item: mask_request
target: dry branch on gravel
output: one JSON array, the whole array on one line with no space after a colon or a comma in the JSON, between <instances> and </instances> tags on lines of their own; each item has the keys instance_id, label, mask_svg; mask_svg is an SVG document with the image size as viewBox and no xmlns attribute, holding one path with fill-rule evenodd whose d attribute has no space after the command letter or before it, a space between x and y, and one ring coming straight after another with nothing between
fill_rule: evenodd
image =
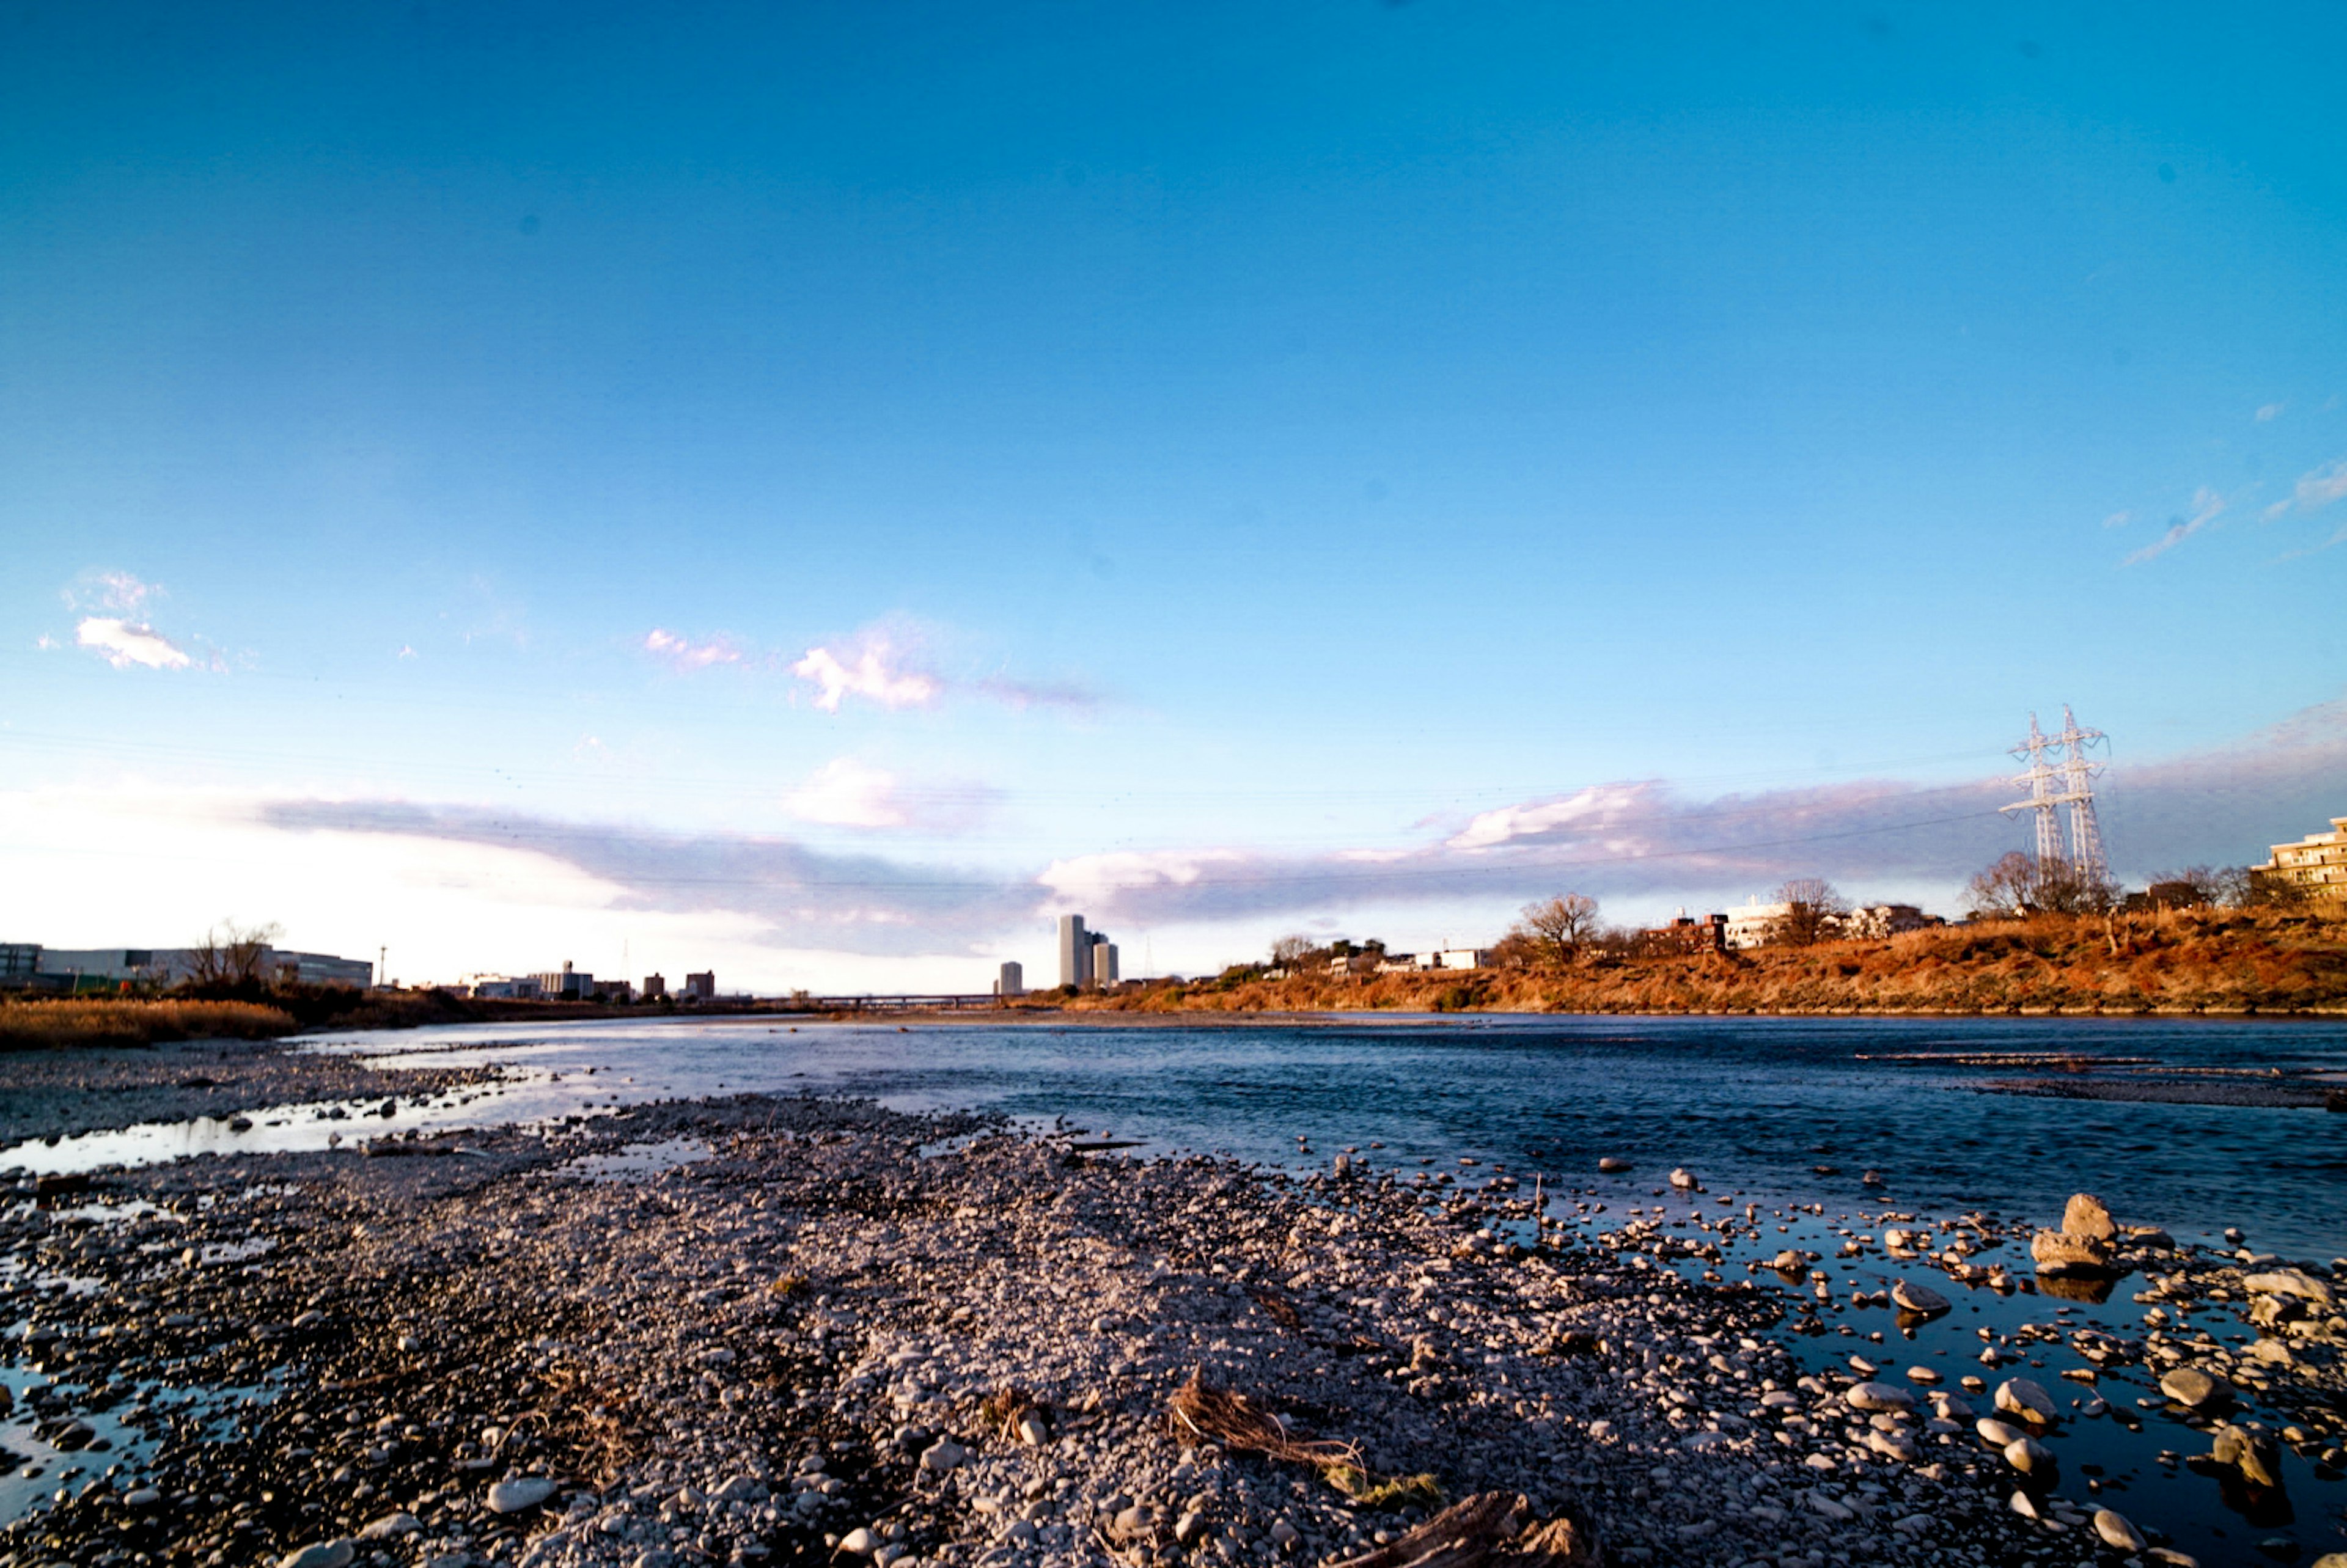
<instances>
[{"instance_id":1,"label":"dry branch on gravel","mask_svg":"<svg viewBox=\"0 0 2347 1568\"><path fill-rule=\"evenodd\" d=\"M1482 1568L1486 1564L1521 1564L1532 1568L1603 1568L1603 1553L1594 1532L1568 1517L1524 1523L1531 1506L1523 1496L1491 1491L1460 1501L1382 1547L1335 1564L1331 1568Z\"/></svg>"},{"instance_id":2,"label":"dry branch on gravel","mask_svg":"<svg viewBox=\"0 0 2347 1568\"><path fill-rule=\"evenodd\" d=\"M1304 1438L1292 1433L1284 1419L1242 1395L1207 1383L1201 1369L1176 1390L1170 1402L1170 1412L1176 1428L1231 1449L1261 1453L1273 1459L1325 1468L1340 1465L1358 1469L1358 1454L1355 1444Z\"/></svg>"}]
</instances>

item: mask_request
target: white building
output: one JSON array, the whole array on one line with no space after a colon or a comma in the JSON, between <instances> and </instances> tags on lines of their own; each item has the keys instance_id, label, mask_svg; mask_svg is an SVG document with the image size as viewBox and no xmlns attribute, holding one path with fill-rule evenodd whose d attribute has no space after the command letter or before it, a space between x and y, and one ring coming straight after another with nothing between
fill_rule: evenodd
<instances>
[{"instance_id":1,"label":"white building","mask_svg":"<svg viewBox=\"0 0 2347 1568\"><path fill-rule=\"evenodd\" d=\"M1489 967L1491 950L1478 948L1451 948L1415 956L1418 968L1430 970L1469 970Z\"/></svg>"},{"instance_id":2,"label":"white building","mask_svg":"<svg viewBox=\"0 0 2347 1568\"><path fill-rule=\"evenodd\" d=\"M542 997L548 999L593 999L595 992L595 981L591 973L575 970L571 963L566 960L560 971L542 973L529 978L535 981Z\"/></svg>"},{"instance_id":3,"label":"white building","mask_svg":"<svg viewBox=\"0 0 2347 1568\"><path fill-rule=\"evenodd\" d=\"M1119 948L1102 934L1092 933L1091 958L1091 980L1093 985L1102 987L1112 986L1119 980Z\"/></svg>"},{"instance_id":4,"label":"white building","mask_svg":"<svg viewBox=\"0 0 2347 1568\"><path fill-rule=\"evenodd\" d=\"M1840 919L1838 929L1840 935L1847 938L1881 939L1902 932L1924 928L1932 922L1917 906L1886 903L1856 908Z\"/></svg>"},{"instance_id":5,"label":"white building","mask_svg":"<svg viewBox=\"0 0 2347 1568\"><path fill-rule=\"evenodd\" d=\"M1006 961L1000 965L999 977L994 984L994 994L999 997L1016 997L1025 994L1022 965L1017 961Z\"/></svg>"},{"instance_id":6,"label":"white building","mask_svg":"<svg viewBox=\"0 0 2347 1568\"><path fill-rule=\"evenodd\" d=\"M1748 897L1744 908L1729 911L1724 941L1730 949L1749 949L1768 945L1771 940L1776 924L1791 915L1792 906L1786 902L1761 904L1755 896Z\"/></svg>"}]
</instances>

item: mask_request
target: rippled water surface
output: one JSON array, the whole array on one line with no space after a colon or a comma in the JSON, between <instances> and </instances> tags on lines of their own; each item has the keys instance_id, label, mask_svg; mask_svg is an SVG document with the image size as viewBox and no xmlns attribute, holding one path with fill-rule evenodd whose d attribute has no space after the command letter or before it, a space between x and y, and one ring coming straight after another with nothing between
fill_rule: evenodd
<instances>
[{"instance_id":1,"label":"rippled water surface","mask_svg":"<svg viewBox=\"0 0 2347 1568\"><path fill-rule=\"evenodd\" d=\"M1529 1172L1586 1173L1606 1153L1656 1169L1688 1163L1714 1184L1804 1201L1856 1202L1870 1168L1898 1204L1944 1213L1978 1207L2052 1222L2072 1191L2098 1190L2122 1215L2206 1241L2238 1225L2259 1248L2324 1259L2347 1252L2347 1115L2314 1107L2085 1100L1987 1088L2023 1080L2117 1092L2259 1093L2270 1084L2347 1083L2347 1023L2290 1020L1474 1018L1190 1025L787 1024L768 1020L474 1026L405 1033L389 1062L478 1061L536 1070L501 1114L534 1115L595 1103L740 1091L854 1091L902 1108L979 1107L1178 1146L1296 1164L1299 1134L1319 1153L1381 1141L1395 1157L1479 1155ZM383 1051L384 1035L322 1040L324 1049Z\"/></svg>"}]
</instances>

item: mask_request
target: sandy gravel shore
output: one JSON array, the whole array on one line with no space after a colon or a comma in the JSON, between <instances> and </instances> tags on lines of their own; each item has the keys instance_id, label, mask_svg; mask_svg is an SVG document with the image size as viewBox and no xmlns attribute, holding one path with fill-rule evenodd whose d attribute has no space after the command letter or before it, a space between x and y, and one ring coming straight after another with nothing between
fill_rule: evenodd
<instances>
[{"instance_id":1,"label":"sandy gravel shore","mask_svg":"<svg viewBox=\"0 0 2347 1568\"><path fill-rule=\"evenodd\" d=\"M171 1122L206 1115L220 1117L274 1105L320 1101L423 1096L497 1076L494 1071L438 1069L386 1071L345 1055L313 1053L279 1042L200 1040L117 1049L0 1052L0 1146L36 1137L66 1136L146 1122Z\"/></svg>"},{"instance_id":2,"label":"sandy gravel shore","mask_svg":"<svg viewBox=\"0 0 2347 1568\"><path fill-rule=\"evenodd\" d=\"M0 1564L563 1565L820 1563L851 1568L1164 1568L1409 1560L1416 1529L1445 1503L1496 1496L1507 1530L1450 1567L1515 1559L1729 1564L2179 1563L2060 1473L2046 1445L2106 1401L2054 1400L1993 1343L1963 1389L1917 1386L1859 1356L1806 1370L1792 1350L1843 1308L1817 1254L1769 1255L1768 1213L1689 1192L1676 1218L1594 1214L1545 1224L1512 1177L1456 1184L1344 1159L1304 1180L1206 1158L1143 1159L961 1116L905 1117L857 1101L746 1096L574 1118L543 1129L391 1138L361 1151L185 1160L37 1196L28 1180L0 1214L0 1307L15 1409L1 1408ZM2128 1253L2151 1307L2143 1339L2086 1345L2096 1363L2148 1377L2201 1371L2304 1411L2284 1440L2336 1464L2343 1382L2327 1265L2275 1286L2270 1262L2147 1249ZM1172 1413L1190 1379L1242 1395L1335 1464L1264 1455ZM1978 1216L1880 1237L1914 1272L2011 1291L1976 1262L1993 1228ZM2191 1423L2219 1445L2241 1431L2240 1483L2276 1453L2264 1427L2230 1428L2215 1396ZM2262 1322L2284 1351L2239 1352L2210 1332L2209 1309Z\"/></svg>"}]
</instances>

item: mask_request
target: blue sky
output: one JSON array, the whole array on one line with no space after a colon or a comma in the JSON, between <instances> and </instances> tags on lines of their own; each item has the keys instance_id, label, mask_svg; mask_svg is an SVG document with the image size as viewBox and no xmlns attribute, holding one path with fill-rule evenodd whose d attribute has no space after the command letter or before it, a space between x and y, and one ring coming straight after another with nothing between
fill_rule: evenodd
<instances>
[{"instance_id":1,"label":"blue sky","mask_svg":"<svg viewBox=\"0 0 2347 1568\"><path fill-rule=\"evenodd\" d=\"M2107 822L2120 870L2250 857L2346 808L2347 169L2338 8L1599 8L1419 2L1409 5L851 7L11 6L0 34L0 916L12 940L169 943L231 912L321 948L394 948L403 977L522 967L718 968L744 986L979 988L997 955L1045 963L1050 915L1078 904L1161 970L1240 958L1288 927L1380 935L1403 947L1488 938L1527 897L1586 883L1624 919L1740 897L1818 868L1855 892L1945 902L1970 866L2024 839L1984 787L2028 716L2067 702L2113 737Z\"/></svg>"}]
</instances>

